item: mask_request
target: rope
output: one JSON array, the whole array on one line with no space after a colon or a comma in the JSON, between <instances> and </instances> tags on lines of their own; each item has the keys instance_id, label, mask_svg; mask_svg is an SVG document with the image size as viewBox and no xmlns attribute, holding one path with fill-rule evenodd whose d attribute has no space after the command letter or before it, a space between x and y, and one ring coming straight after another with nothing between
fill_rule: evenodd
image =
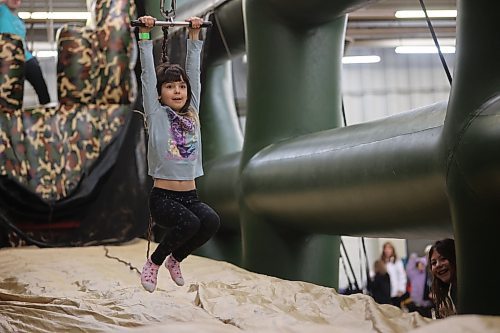
<instances>
[{"instance_id":1,"label":"rope","mask_svg":"<svg viewBox=\"0 0 500 333\"><path fill-rule=\"evenodd\" d=\"M425 15L427 23L436 47L442 64L447 76L450 86L452 83L452 78L445 59L442 52L435 32L428 14L423 0L419 0L420 3L423 11Z\"/></svg>"},{"instance_id":2,"label":"rope","mask_svg":"<svg viewBox=\"0 0 500 333\"><path fill-rule=\"evenodd\" d=\"M129 262L127 262L117 257L109 255L109 249L105 246L104 245L105 255L108 259L109 258L117 260L119 262L124 264L129 267L130 270L135 270L140 276L141 272L138 269Z\"/></svg>"},{"instance_id":3,"label":"rope","mask_svg":"<svg viewBox=\"0 0 500 333\"><path fill-rule=\"evenodd\" d=\"M168 39L168 26L163 26L162 29L163 33L162 50L162 61L163 63L167 63L169 62L167 45Z\"/></svg>"},{"instance_id":4,"label":"rope","mask_svg":"<svg viewBox=\"0 0 500 333\"><path fill-rule=\"evenodd\" d=\"M365 237L361 237L362 246L364 257L365 263L366 277L367 285L370 278L370 270L368 261L368 257L365 242Z\"/></svg>"},{"instance_id":5,"label":"rope","mask_svg":"<svg viewBox=\"0 0 500 333\"><path fill-rule=\"evenodd\" d=\"M342 254L342 251L339 252L340 256L341 262L343 266L345 272L349 290L354 290L353 285L350 278L349 273L346 266L345 260Z\"/></svg>"},{"instance_id":6,"label":"rope","mask_svg":"<svg viewBox=\"0 0 500 333\"><path fill-rule=\"evenodd\" d=\"M348 265L353 276L353 280L354 286L356 289L356 290L360 290L359 285L352 266L349 256L342 238L340 238L340 240L341 246L344 252Z\"/></svg>"},{"instance_id":7,"label":"rope","mask_svg":"<svg viewBox=\"0 0 500 333\"><path fill-rule=\"evenodd\" d=\"M136 109L132 110L132 112L137 113L141 115L143 119L143 125L146 131L146 133L150 133L149 132L148 124L147 124L145 112L139 111L141 110L134 110Z\"/></svg>"},{"instance_id":8,"label":"rope","mask_svg":"<svg viewBox=\"0 0 500 333\"><path fill-rule=\"evenodd\" d=\"M345 110L344 102L343 97L341 103L341 108L343 120L343 124L345 128L347 125Z\"/></svg>"}]
</instances>

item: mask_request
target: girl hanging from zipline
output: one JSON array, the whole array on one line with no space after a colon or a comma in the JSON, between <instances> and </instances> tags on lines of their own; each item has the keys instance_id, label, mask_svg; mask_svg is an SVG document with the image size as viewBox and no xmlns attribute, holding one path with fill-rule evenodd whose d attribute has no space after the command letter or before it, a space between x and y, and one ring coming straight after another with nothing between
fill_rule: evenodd
<instances>
[{"instance_id":1,"label":"girl hanging from zipline","mask_svg":"<svg viewBox=\"0 0 500 333\"><path fill-rule=\"evenodd\" d=\"M188 18L189 25L187 45L186 70L177 64L162 63L154 69L153 52L153 44L150 37L150 32L155 24L155 18L148 16L139 17L139 44L142 73L141 77L144 110L149 133L148 146L148 174L154 178L154 186L150 193L149 204L151 217L157 225L166 229L165 235L155 250L145 263L141 275L141 283L147 291L152 292L156 289L158 269L164 263L176 285L182 286L184 281L179 264L190 254L209 240L218 230L220 223L219 215L210 207L199 200L194 179L203 175L200 124L198 115L200 99L200 56L203 44L199 37L203 20L197 17Z\"/></svg>"}]
</instances>

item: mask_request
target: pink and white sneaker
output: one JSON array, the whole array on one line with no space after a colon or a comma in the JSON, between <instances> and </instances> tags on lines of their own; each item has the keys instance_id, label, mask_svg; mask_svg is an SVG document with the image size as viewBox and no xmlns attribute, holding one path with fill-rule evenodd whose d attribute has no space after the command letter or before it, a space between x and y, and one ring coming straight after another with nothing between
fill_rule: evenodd
<instances>
[{"instance_id":1,"label":"pink and white sneaker","mask_svg":"<svg viewBox=\"0 0 500 333\"><path fill-rule=\"evenodd\" d=\"M151 293L155 290L157 283L157 276L160 266L159 266L155 264L149 259L148 259L144 266L142 271L141 274L141 283L145 290L149 291Z\"/></svg>"},{"instance_id":2,"label":"pink and white sneaker","mask_svg":"<svg viewBox=\"0 0 500 333\"><path fill-rule=\"evenodd\" d=\"M172 279L178 286L182 286L184 285L184 281L180 268L180 263L171 255L169 255L166 260L165 265L166 267L170 273Z\"/></svg>"}]
</instances>

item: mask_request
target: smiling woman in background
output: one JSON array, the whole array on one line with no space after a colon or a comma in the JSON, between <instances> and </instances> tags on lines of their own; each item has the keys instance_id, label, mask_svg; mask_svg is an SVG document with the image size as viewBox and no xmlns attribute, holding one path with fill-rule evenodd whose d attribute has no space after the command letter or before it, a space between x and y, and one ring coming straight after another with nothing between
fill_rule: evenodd
<instances>
[{"instance_id":1,"label":"smiling woman in background","mask_svg":"<svg viewBox=\"0 0 500 333\"><path fill-rule=\"evenodd\" d=\"M445 239L436 241L429 251L429 258L430 268L432 275L432 279L431 296L435 305L437 318L444 318L456 314L457 287L456 266L455 245L453 239Z\"/></svg>"}]
</instances>

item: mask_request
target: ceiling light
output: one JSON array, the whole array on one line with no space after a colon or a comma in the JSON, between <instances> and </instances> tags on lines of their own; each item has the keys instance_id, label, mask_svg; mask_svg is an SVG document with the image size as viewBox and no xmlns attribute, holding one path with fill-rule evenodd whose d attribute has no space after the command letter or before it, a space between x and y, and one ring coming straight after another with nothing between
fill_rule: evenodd
<instances>
[{"instance_id":1,"label":"ceiling light","mask_svg":"<svg viewBox=\"0 0 500 333\"><path fill-rule=\"evenodd\" d=\"M381 61L381 57L372 55L370 56L347 56L343 57L342 62L344 64L353 64L372 63L377 63Z\"/></svg>"},{"instance_id":2,"label":"ceiling light","mask_svg":"<svg viewBox=\"0 0 500 333\"><path fill-rule=\"evenodd\" d=\"M31 13L29 12L18 12L18 16L22 19L25 20L30 18L31 17Z\"/></svg>"},{"instance_id":3,"label":"ceiling light","mask_svg":"<svg viewBox=\"0 0 500 333\"><path fill-rule=\"evenodd\" d=\"M26 18L30 18L36 20L45 20L49 19L58 20L86 20L90 18L90 12L34 12L32 13L23 13L30 16ZM19 16L22 18L24 17Z\"/></svg>"},{"instance_id":4,"label":"ceiling light","mask_svg":"<svg viewBox=\"0 0 500 333\"><path fill-rule=\"evenodd\" d=\"M427 10L427 14L429 17L438 18L455 18L457 15L457 10ZM421 10L399 10L401 11L396 11L395 16L397 18L425 18L425 13Z\"/></svg>"},{"instance_id":5,"label":"ceiling light","mask_svg":"<svg viewBox=\"0 0 500 333\"><path fill-rule=\"evenodd\" d=\"M46 58L57 57L58 53L56 52L58 51L52 50L53 51L47 50L43 51L37 51L33 52L35 57L40 58Z\"/></svg>"},{"instance_id":6,"label":"ceiling light","mask_svg":"<svg viewBox=\"0 0 500 333\"><path fill-rule=\"evenodd\" d=\"M395 52L399 54L421 54L438 53L437 47L433 46L427 45L425 46L399 46L395 48ZM441 51L443 54L446 53L455 53L455 47L453 46L440 46Z\"/></svg>"},{"instance_id":7,"label":"ceiling light","mask_svg":"<svg viewBox=\"0 0 500 333\"><path fill-rule=\"evenodd\" d=\"M400 39L396 40L398 43L394 45L394 47L401 46L435 46L435 43L433 39L429 38L409 38L407 39ZM439 43L441 47L444 46L455 46L456 44L456 39L452 38L439 38Z\"/></svg>"}]
</instances>

